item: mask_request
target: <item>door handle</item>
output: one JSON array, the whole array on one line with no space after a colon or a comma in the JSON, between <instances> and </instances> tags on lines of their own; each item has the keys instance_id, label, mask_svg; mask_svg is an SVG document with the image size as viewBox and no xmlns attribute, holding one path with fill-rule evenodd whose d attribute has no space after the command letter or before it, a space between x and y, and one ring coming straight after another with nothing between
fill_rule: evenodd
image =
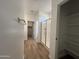
<instances>
[{"instance_id":1,"label":"door handle","mask_svg":"<svg viewBox=\"0 0 79 59\"><path fill-rule=\"evenodd\" d=\"M57 37L56 40L58 40Z\"/></svg>"}]
</instances>

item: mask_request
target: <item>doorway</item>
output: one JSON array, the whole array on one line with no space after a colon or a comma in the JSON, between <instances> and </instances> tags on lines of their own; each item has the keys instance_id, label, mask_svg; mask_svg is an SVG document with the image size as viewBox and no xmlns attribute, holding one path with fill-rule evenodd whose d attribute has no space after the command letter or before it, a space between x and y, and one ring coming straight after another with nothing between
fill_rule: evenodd
<instances>
[{"instance_id":1,"label":"doorway","mask_svg":"<svg viewBox=\"0 0 79 59\"><path fill-rule=\"evenodd\" d=\"M34 38L33 34L34 28L34 22L32 21L28 21L28 39L32 38L33 39Z\"/></svg>"},{"instance_id":2,"label":"doorway","mask_svg":"<svg viewBox=\"0 0 79 59\"><path fill-rule=\"evenodd\" d=\"M49 19L51 18L47 19L41 22L40 27L40 31L41 29L40 33L40 37L41 39L40 40L44 45L48 47L49 50L50 48L50 38L51 26L51 19Z\"/></svg>"},{"instance_id":3,"label":"doorway","mask_svg":"<svg viewBox=\"0 0 79 59\"><path fill-rule=\"evenodd\" d=\"M58 31L57 35L58 43L58 59L60 58L63 59L69 59L67 58L75 59L79 59L79 35L78 37L79 31L79 9L78 4L79 6L79 0L69 0L69 1L59 6L60 11L59 9L59 16L60 14L58 21Z\"/></svg>"}]
</instances>

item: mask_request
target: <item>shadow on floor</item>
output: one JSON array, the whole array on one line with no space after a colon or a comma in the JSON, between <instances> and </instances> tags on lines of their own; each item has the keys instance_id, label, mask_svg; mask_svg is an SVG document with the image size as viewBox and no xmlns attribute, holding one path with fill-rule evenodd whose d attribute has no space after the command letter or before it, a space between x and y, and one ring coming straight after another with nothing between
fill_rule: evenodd
<instances>
[{"instance_id":1,"label":"shadow on floor","mask_svg":"<svg viewBox=\"0 0 79 59\"><path fill-rule=\"evenodd\" d=\"M72 56L68 55L65 56L59 59L74 59Z\"/></svg>"}]
</instances>

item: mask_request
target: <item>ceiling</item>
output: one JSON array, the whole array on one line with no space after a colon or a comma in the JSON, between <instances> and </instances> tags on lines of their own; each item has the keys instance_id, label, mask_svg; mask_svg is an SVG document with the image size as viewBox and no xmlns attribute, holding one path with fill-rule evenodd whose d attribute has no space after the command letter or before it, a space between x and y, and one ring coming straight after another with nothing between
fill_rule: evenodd
<instances>
[{"instance_id":1,"label":"ceiling","mask_svg":"<svg viewBox=\"0 0 79 59\"><path fill-rule=\"evenodd\" d=\"M51 0L25 0L26 5L25 6L25 10L29 11L34 10L32 11L37 11L48 12L48 14L51 10Z\"/></svg>"}]
</instances>

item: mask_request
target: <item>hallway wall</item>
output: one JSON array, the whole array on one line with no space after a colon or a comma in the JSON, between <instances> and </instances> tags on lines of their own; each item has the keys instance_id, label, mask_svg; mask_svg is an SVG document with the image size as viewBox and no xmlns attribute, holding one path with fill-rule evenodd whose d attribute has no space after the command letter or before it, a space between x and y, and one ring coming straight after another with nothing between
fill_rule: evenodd
<instances>
[{"instance_id":1,"label":"hallway wall","mask_svg":"<svg viewBox=\"0 0 79 59\"><path fill-rule=\"evenodd\" d=\"M18 17L20 17L24 18L23 15L24 15L24 11L26 10L23 5L25 4L25 1L23 0L0 0L0 20L1 18L0 23L0 49L1 47L0 51L0 55L7 56L5 57L0 57L2 59L23 59L23 53L22 55L23 51L23 48L22 50L23 46L23 40L22 39L24 38L22 38L24 31L24 26L19 24L14 20ZM58 3L62 1L62 0L57 3L57 1L55 0L51 1L53 2L52 5L53 3L52 9L53 7L52 14L53 12L52 17L53 17L52 21L53 19L52 28L52 35L51 33L52 36L51 41L50 45L51 43L51 48L50 53L51 51L50 55L51 53L51 59L55 59L55 44L56 40L55 42L56 34L56 22L57 18L56 20L57 16L57 4L60 4ZM25 30L26 32L27 30L27 28L25 28ZM25 26L26 27L28 25Z\"/></svg>"},{"instance_id":2,"label":"hallway wall","mask_svg":"<svg viewBox=\"0 0 79 59\"><path fill-rule=\"evenodd\" d=\"M23 5L24 1L22 0L0 0L0 59L23 59L23 47L24 41L23 43L24 30L24 26L20 24L17 22L16 23L17 17L25 18L24 17L24 5L23 7L24 3Z\"/></svg>"}]
</instances>

